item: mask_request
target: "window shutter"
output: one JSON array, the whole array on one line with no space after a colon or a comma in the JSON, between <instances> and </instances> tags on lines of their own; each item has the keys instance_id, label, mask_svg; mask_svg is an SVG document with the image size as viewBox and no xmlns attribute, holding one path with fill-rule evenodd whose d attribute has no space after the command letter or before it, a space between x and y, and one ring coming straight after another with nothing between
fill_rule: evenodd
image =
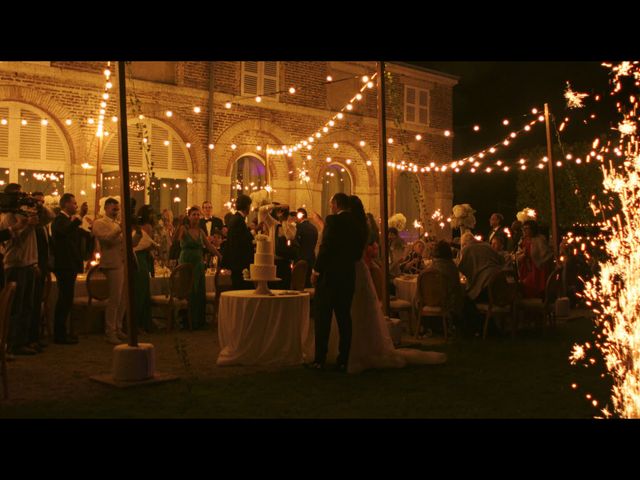
<instances>
[{"instance_id":1,"label":"window shutter","mask_svg":"<svg viewBox=\"0 0 640 480\"><path fill-rule=\"evenodd\" d=\"M46 126L46 160L64 163L66 160L66 156L62 140L61 140L60 136L51 123Z\"/></svg>"},{"instance_id":2,"label":"window shutter","mask_svg":"<svg viewBox=\"0 0 640 480\"><path fill-rule=\"evenodd\" d=\"M419 115L418 122L424 124L429 124L428 113L428 108L429 92L425 90L421 90L419 93Z\"/></svg>"},{"instance_id":3,"label":"window shutter","mask_svg":"<svg viewBox=\"0 0 640 480\"><path fill-rule=\"evenodd\" d=\"M9 140L9 126L7 122L7 125L0 124L0 157L7 158L9 154L8 152ZM0 107L0 119L5 119L9 121L9 107Z\"/></svg>"},{"instance_id":4,"label":"window shutter","mask_svg":"<svg viewBox=\"0 0 640 480\"><path fill-rule=\"evenodd\" d=\"M415 89L409 87L405 87L405 122L415 122Z\"/></svg>"},{"instance_id":5,"label":"window shutter","mask_svg":"<svg viewBox=\"0 0 640 480\"><path fill-rule=\"evenodd\" d=\"M27 120L27 125L20 124L20 158L30 160L41 160L41 145L42 131L41 118L32 112L27 110L21 109L21 120Z\"/></svg>"},{"instance_id":6,"label":"window shutter","mask_svg":"<svg viewBox=\"0 0 640 480\"><path fill-rule=\"evenodd\" d=\"M134 168L141 169L143 168L143 156L142 149L147 147L143 142L143 137L138 137L138 127L134 124L129 125L128 138L128 145L129 165ZM152 141L149 138L148 141ZM118 148L116 144L116 149Z\"/></svg>"},{"instance_id":7,"label":"window shutter","mask_svg":"<svg viewBox=\"0 0 640 480\"><path fill-rule=\"evenodd\" d=\"M151 160L154 165L154 169L169 169L169 154L170 148L163 143L169 139L169 134L167 130L159 125L155 124L151 126Z\"/></svg>"},{"instance_id":8,"label":"window shutter","mask_svg":"<svg viewBox=\"0 0 640 480\"><path fill-rule=\"evenodd\" d=\"M263 89L261 94L274 98L278 95L274 93L278 91L278 62L264 62Z\"/></svg>"},{"instance_id":9,"label":"window shutter","mask_svg":"<svg viewBox=\"0 0 640 480\"><path fill-rule=\"evenodd\" d=\"M119 151L118 142L119 134L117 133L111 135L108 143L106 143L102 158L102 165L119 165Z\"/></svg>"},{"instance_id":10,"label":"window shutter","mask_svg":"<svg viewBox=\"0 0 640 480\"><path fill-rule=\"evenodd\" d=\"M171 169L177 170L181 170L187 172L188 168L187 159L182 149L182 142L177 138L171 135L171 151L172 155L171 162Z\"/></svg>"},{"instance_id":11,"label":"window shutter","mask_svg":"<svg viewBox=\"0 0 640 480\"><path fill-rule=\"evenodd\" d=\"M258 95L258 81L259 77L258 68L258 62L242 62L243 76L242 95Z\"/></svg>"}]
</instances>

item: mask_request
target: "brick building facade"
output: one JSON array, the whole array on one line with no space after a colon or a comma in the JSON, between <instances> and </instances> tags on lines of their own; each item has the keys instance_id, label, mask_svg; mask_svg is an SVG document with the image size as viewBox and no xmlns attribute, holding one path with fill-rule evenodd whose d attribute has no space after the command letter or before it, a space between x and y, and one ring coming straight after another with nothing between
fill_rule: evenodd
<instances>
[{"instance_id":1,"label":"brick building facade","mask_svg":"<svg viewBox=\"0 0 640 480\"><path fill-rule=\"evenodd\" d=\"M320 129L364 86L361 77L375 73L375 62L220 62L133 62L127 66L127 93L139 101L128 110L130 162L139 201L155 203L156 208L172 207L176 212L209 198L217 215L225 215L227 203L240 186L246 194L267 183L274 189L273 200L326 213L327 196L340 189L360 196L367 210L379 215L377 90L366 88L350 110L325 133ZM104 113L106 135L100 139L95 133L105 82L103 72L108 62L52 62L0 62L0 182L26 183L25 187L49 188L49 193L73 192L82 201L95 202L95 183L99 184L104 194L117 193L118 123L117 76L111 77L113 85ZM388 162L421 165L440 164L452 161L452 138L443 134L452 127L452 90L457 80L447 75L399 64L386 64L392 75L390 85L396 100L387 106L387 136L394 139L388 146ZM450 173L411 173L391 169L389 177L390 215L399 210L412 222L415 215L428 225L431 213L439 208L445 215L451 211L452 185ZM150 145L149 154L159 191L153 198L144 195L149 172L141 138ZM283 145L298 145L319 130L322 137L314 137L313 150L302 148L289 155L267 154L268 149L281 150ZM95 177L99 154L103 177ZM447 236L450 231L431 228L432 232ZM299 180L303 169L309 182ZM262 95L261 102L256 102L256 94ZM138 127L139 116L145 117ZM414 189L408 198L407 189Z\"/></svg>"}]
</instances>

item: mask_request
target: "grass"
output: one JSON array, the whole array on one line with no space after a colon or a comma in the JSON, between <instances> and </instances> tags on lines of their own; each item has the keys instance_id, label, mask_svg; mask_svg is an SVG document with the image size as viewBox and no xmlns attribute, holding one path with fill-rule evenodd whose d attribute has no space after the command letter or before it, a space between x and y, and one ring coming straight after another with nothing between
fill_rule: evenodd
<instances>
[{"instance_id":1,"label":"grass","mask_svg":"<svg viewBox=\"0 0 640 480\"><path fill-rule=\"evenodd\" d=\"M600 413L584 396L588 391L603 404L607 402L610 388L597 365L587 368L569 365L568 357L572 345L591 338L591 324L586 318L559 325L554 332L524 331L514 341L509 338L465 339L432 348L449 354L447 364L440 366L415 366L397 370L371 370L358 375L348 375L327 371L309 371L299 367L213 379L200 377L152 386L122 390L105 388L104 393L96 397L59 402L33 402L16 405L5 405L0 411L0 418L395 418L592 418ZM570 387L574 382L581 386L577 391Z\"/></svg>"}]
</instances>

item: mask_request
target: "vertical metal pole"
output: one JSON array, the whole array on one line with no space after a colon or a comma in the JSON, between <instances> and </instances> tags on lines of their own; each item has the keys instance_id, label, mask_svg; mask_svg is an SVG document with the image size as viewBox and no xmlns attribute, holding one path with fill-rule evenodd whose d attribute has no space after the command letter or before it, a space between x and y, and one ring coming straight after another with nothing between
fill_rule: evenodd
<instances>
[{"instance_id":1,"label":"vertical metal pole","mask_svg":"<svg viewBox=\"0 0 640 480\"><path fill-rule=\"evenodd\" d=\"M100 207L99 205L99 201L102 196L102 184L101 186L102 178L102 144L103 140L102 135L98 137L97 149L96 172L96 180L95 199L94 218L98 217Z\"/></svg>"},{"instance_id":2,"label":"vertical metal pole","mask_svg":"<svg viewBox=\"0 0 640 480\"><path fill-rule=\"evenodd\" d=\"M125 281L127 296L127 312L129 335L129 345L137 348L137 327L136 320L133 314L135 310L134 293L134 284L135 262L133 255L131 220L131 210L129 176L128 140L128 133L126 103L126 82L124 61L118 61L119 101L119 131L119 159L121 190L121 213L125 252Z\"/></svg>"},{"instance_id":3,"label":"vertical metal pole","mask_svg":"<svg viewBox=\"0 0 640 480\"><path fill-rule=\"evenodd\" d=\"M209 149L208 145L213 143L214 110L214 90L215 86L214 81L214 62L210 62L210 66L209 73L210 77L209 88L209 99L208 106L209 110L208 129L207 162L206 175L207 175L206 182L206 200L212 201L212 184L213 156L213 150Z\"/></svg>"},{"instance_id":4,"label":"vertical metal pole","mask_svg":"<svg viewBox=\"0 0 640 480\"><path fill-rule=\"evenodd\" d=\"M387 249L388 233L388 207L387 184L387 154L386 147L387 139L386 133L385 90L384 77L385 63L381 61L377 63L378 84L378 100L377 105L378 109L379 153L380 211L381 219L381 237L380 246L381 252L383 277L382 288L382 302L383 310L385 315L389 315L389 299L387 283L389 268Z\"/></svg>"},{"instance_id":5,"label":"vertical metal pole","mask_svg":"<svg viewBox=\"0 0 640 480\"><path fill-rule=\"evenodd\" d=\"M550 128L548 103L544 103L544 113L546 129L547 152L548 162L550 197L552 224L552 241L555 258L559 260L559 242L556 203L554 175L554 164L552 154L552 150Z\"/></svg>"}]
</instances>

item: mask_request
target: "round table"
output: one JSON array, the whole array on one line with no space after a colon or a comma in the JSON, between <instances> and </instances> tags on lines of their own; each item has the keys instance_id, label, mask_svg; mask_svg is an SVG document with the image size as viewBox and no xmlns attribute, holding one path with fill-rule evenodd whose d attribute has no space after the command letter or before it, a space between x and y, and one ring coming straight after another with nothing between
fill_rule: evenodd
<instances>
[{"instance_id":1,"label":"round table","mask_svg":"<svg viewBox=\"0 0 640 480\"><path fill-rule=\"evenodd\" d=\"M396 298L404 300L411 302L414 300L417 289L417 275L410 275L405 276L400 276L393 279L393 282L396 288Z\"/></svg>"},{"instance_id":2,"label":"round table","mask_svg":"<svg viewBox=\"0 0 640 480\"><path fill-rule=\"evenodd\" d=\"M308 293L273 290L273 295L256 295L253 290L235 290L221 293L218 317L218 333L221 350L216 365L295 365L303 362L303 343L309 336L309 313L310 297Z\"/></svg>"}]
</instances>

